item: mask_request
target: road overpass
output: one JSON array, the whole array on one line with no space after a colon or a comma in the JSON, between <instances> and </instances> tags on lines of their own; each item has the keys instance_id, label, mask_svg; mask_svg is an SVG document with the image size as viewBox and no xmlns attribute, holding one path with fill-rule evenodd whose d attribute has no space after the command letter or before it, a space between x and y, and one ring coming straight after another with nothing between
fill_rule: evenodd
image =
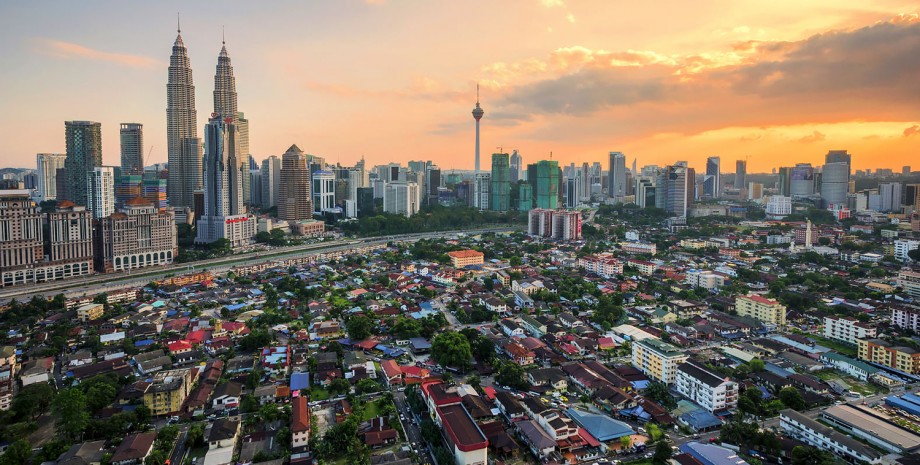
<instances>
[{"instance_id":1,"label":"road overpass","mask_svg":"<svg viewBox=\"0 0 920 465\"><path fill-rule=\"evenodd\" d=\"M81 297L133 287L140 287L150 282L173 276L196 272L209 271L217 274L224 273L237 266L250 266L282 260L345 250L390 242L414 242L422 239L441 238L446 236L473 235L491 232L509 232L519 230L513 227L505 228L487 228L471 230L458 230L364 238L348 238L305 245L277 248L266 251L251 252L206 260L140 269L126 272L106 273L64 280L16 286L0 289L0 301L4 304L13 299L28 300L35 296L51 296L62 293L68 298Z\"/></svg>"}]
</instances>

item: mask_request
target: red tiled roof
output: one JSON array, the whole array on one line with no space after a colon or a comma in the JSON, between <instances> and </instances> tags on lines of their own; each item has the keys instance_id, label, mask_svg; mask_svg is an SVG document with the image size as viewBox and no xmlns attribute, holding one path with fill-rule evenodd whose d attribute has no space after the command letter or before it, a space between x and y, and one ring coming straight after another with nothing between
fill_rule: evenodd
<instances>
[{"instance_id":1,"label":"red tiled roof","mask_svg":"<svg viewBox=\"0 0 920 465\"><path fill-rule=\"evenodd\" d=\"M291 432L298 432L309 431L310 427L310 422L309 409L307 403L307 399L304 397L296 397L293 401L292 417L291 424Z\"/></svg>"}]
</instances>

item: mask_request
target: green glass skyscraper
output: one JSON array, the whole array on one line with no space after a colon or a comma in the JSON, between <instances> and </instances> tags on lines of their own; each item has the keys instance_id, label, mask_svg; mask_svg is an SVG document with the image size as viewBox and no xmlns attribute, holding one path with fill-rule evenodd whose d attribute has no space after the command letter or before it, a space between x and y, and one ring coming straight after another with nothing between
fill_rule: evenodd
<instances>
[{"instance_id":1,"label":"green glass skyscraper","mask_svg":"<svg viewBox=\"0 0 920 465\"><path fill-rule=\"evenodd\" d=\"M101 124L97 122L83 121L65 121L66 154L65 164L66 182L66 200L70 200L80 206L86 206L90 195L90 187L87 181L87 176L97 167L102 166L101 129Z\"/></svg>"},{"instance_id":2,"label":"green glass skyscraper","mask_svg":"<svg viewBox=\"0 0 920 465\"><path fill-rule=\"evenodd\" d=\"M532 184L534 201L532 207L542 209L557 209L559 205L560 171L558 161L548 160L542 160L537 163L528 166L528 183Z\"/></svg>"},{"instance_id":3,"label":"green glass skyscraper","mask_svg":"<svg viewBox=\"0 0 920 465\"><path fill-rule=\"evenodd\" d=\"M492 164L490 194L490 200L489 205L491 210L500 211L506 211L510 210L511 177L510 162L510 156L506 153L494 153L492 156Z\"/></svg>"}]
</instances>

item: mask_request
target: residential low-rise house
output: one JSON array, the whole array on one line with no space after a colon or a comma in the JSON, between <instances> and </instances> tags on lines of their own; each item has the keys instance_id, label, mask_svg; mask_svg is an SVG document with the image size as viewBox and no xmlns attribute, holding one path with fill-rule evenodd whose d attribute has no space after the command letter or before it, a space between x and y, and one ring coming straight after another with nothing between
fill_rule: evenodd
<instances>
[{"instance_id":1,"label":"residential low-rise house","mask_svg":"<svg viewBox=\"0 0 920 465\"><path fill-rule=\"evenodd\" d=\"M299 448L308 446L311 429L311 414L306 397L295 397L292 403L292 414L291 423L292 441L291 446L295 451Z\"/></svg>"},{"instance_id":2,"label":"residential low-rise house","mask_svg":"<svg viewBox=\"0 0 920 465\"><path fill-rule=\"evenodd\" d=\"M240 401L242 390L242 384L234 381L230 381L225 383L217 385L213 392L211 399L212 407L216 409L224 409L237 407Z\"/></svg>"},{"instance_id":3,"label":"residential low-rise house","mask_svg":"<svg viewBox=\"0 0 920 465\"><path fill-rule=\"evenodd\" d=\"M152 451L156 436L156 432L148 432L134 434L127 436L116 449L111 458L111 464L116 465L135 465L142 464Z\"/></svg>"}]
</instances>

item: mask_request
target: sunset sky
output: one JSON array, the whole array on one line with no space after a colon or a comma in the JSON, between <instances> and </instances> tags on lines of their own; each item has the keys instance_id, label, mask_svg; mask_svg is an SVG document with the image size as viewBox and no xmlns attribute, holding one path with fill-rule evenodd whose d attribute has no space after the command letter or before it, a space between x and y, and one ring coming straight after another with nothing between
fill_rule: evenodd
<instances>
[{"instance_id":1,"label":"sunset sky","mask_svg":"<svg viewBox=\"0 0 920 465\"><path fill-rule=\"evenodd\" d=\"M140 2L108 1L3 2L0 11L0 166L35 167L35 152L64 152L64 120L92 120L102 122L104 163L119 164L118 123L143 122L150 163L166 161L166 85L168 60L176 34L176 12L181 12L183 38L192 59L200 127L212 109L213 78L224 26L242 110L250 122L251 151L257 160L280 154L293 143L309 152L350 166L364 155L370 164L433 159L443 170L473 168L475 88L481 82L483 166L498 147L519 149L527 163L552 156L561 163L606 161L608 151L621 151L640 166L686 160L700 170L707 156L722 156L723 172L734 171L734 160L747 158L751 173L800 162L822 163L828 149L849 149L855 169L920 165L920 9L914 1L795 0L633 1L519 0L515 1L304 1Z\"/></svg>"}]
</instances>

